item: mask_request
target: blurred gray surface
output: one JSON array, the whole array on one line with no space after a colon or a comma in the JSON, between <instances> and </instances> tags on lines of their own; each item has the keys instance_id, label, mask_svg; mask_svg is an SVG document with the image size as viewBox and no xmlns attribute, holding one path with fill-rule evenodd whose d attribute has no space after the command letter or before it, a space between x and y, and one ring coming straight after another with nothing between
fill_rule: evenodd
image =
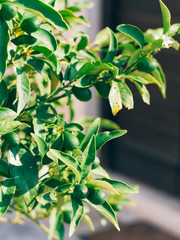
<instances>
[{"instance_id":1,"label":"blurred gray surface","mask_svg":"<svg viewBox=\"0 0 180 240\"><path fill-rule=\"evenodd\" d=\"M110 172L111 179L115 179L120 180L129 184L130 185L140 185L140 193L132 196L132 198L136 204L136 206L128 206L124 207L122 211L117 214L118 220L123 224L130 224L138 222L144 222L152 224L160 229L164 229L168 233L180 240L180 230L179 226L180 220L180 201L168 195L141 183L135 180L130 179L124 176ZM25 225L14 225L7 223L0 223L0 240L47 240L48 238L46 234L35 224L28 220ZM66 234L64 240L81 240L80 236L88 236L92 233L88 226L82 222L79 226L77 231L72 238L68 238L68 225L65 226L65 230ZM95 228L96 232L102 232L106 229L111 226L112 228L112 224L108 221L106 226L102 226L99 221L99 217L98 214L91 210L90 216L94 223Z\"/></svg>"},{"instance_id":2,"label":"blurred gray surface","mask_svg":"<svg viewBox=\"0 0 180 240\"><path fill-rule=\"evenodd\" d=\"M45 233L34 224L28 221L26 224L22 225L15 225L8 223L0 223L0 239L9 240L33 240L43 240L47 239L47 237Z\"/></svg>"},{"instance_id":3,"label":"blurred gray surface","mask_svg":"<svg viewBox=\"0 0 180 240\"><path fill-rule=\"evenodd\" d=\"M21 225L14 224L8 223L4 223L0 222L0 240L48 240L48 235L42 230L34 223L29 220L26 220L25 224ZM74 236L70 238L68 236L68 227L66 224L65 229L65 236L64 240L70 239L73 240L80 240L79 236L79 233L74 234ZM83 230L79 229L82 230L79 232L83 232L83 236L85 234Z\"/></svg>"}]
</instances>

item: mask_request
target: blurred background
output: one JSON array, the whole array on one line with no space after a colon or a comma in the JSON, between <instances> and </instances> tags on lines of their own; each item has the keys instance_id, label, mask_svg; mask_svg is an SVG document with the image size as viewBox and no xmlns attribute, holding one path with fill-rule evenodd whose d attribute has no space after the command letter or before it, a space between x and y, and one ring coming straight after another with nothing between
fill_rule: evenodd
<instances>
[{"instance_id":1,"label":"blurred background","mask_svg":"<svg viewBox=\"0 0 180 240\"><path fill-rule=\"evenodd\" d=\"M92 100L87 105L76 102L76 106L79 111L76 117L78 119L81 115L98 116L110 119L117 122L122 129L128 129L128 135L108 143L103 149L101 153L102 164L110 171L112 177L126 182L130 184L140 184L140 193L132 197L137 206L130 206L126 207L118 214L118 218L122 227L122 232L118 234L110 224L105 227L100 226L98 217L93 215L97 232L93 234L83 225L80 226L79 230L72 240L86 239L89 240L105 240L110 238L113 240L119 239L126 240L180 240L180 140L180 53L174 50L168 49L158 54L158 59L162 66L167 77L167 99L163 100L161 95L156 87L150 87L151 99L151 106L145 105L140 98L139 94L133 86L129 85L134 94L135 105L135 109L130 111L126 110L122 110L115 118L112 115L108 102L100 100ZM95 6L92 10L87 10L86 15L91 24L91 28L86 30L91 37L91 42L95 37L96 33L107 25L115 31L117 25L124 23L132 24L137 26L144 31L148 28L157 28L162 26L162 19L158 0L145 1L143 0L93 0ZM33 239L44 240L48 237L39 229L29 222L24 226L14 226L7 224L0 224L0 239L13 240ZM172 23L180 22L180 0L163 0L170 10L172 15ZM94 91L94 99L96 94Z\"/></svg>"},{"instance_id":2,"label":"blurred background","mask_svg":"<svg viewBox=\"0 0 180 240\"><path fill-rule=\"evenodd\" d=\"M149 88L151 95L151 105L147 106L142 102L136 89L130 86L134 93L135 101L135 107L134 111L122 110L116 118L116 122L122 127L128 130L128 134L124 137L117 141L109 144L108 152L110 152L111 160L109 163L109 167L117 170L138 179L177 197L180 197L180 130L179 126L180 122L180 97L179 93L180 85L180 54L172 49L168 49L163 51L157 55L167 77L167 99L164 101L157 87L153 87ZM159 4L157 0L146 1L140 0L106 0L106 7L103 8L103 26L109 25L114 31L118 24L127 23L135 25L144 31L148 28L157 28L162 26L162 21ZM180 0L165 0L164 2L169 8L172 14L172 23L180 22ZM112 116L106 102L102 102L102 115L108 118ZM108 109L108 111L103 111L103 109Z\"/></svg>"},{"instance_id":3,"label":"blurred background","mask_svg":"<svg viewBox=\"0 0 180 240\"><path fill-rule=\"evenodd\" d=\"M180 86L180 53L168 48L157 55L157 57L163 68L167 78L167 100L163 99L157 87L152 86L148 88L151 94L151 105L149 106L143 103L139 94L135 88L130 84L129 85L134 94L135 106L134 110L123 109L114 119L111 112L108 101L101 99L98 106L102 117L111 119L120 125L121 129L127 129L128 133L123 137L108 143L102 150L102 162L112 173L115 177L130 183L131 184L140 184L140 193L133 197L136 207L125 207L123 211L119 214L119 219L123 227L123 223L127 224L130 228L123 230L117 235L110 230L104 234L98 234L93 237L88 239L109 239L109 238L126 240L133 239L169 240L180 239L180 168L180 96L179 92ZM91 29L97 28L98 25L101 29L108 26L115 31L118 24L126 23L134 25L145 31L149 28L157 28L162 27L162 17L158 0L145 1L143 0L96 0L95 3L98 14L99 18L95 20ZM172 24L180 21L180 0L164 0L172 15ZM97 102L92 104L97 106Z\"/></svg>"}]
</instances>

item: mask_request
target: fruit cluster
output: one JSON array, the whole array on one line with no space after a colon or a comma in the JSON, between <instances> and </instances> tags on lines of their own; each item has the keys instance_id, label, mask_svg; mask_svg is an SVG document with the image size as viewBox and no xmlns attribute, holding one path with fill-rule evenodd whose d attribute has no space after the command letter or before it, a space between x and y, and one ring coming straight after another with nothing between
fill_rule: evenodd
<instances>
[{"instance_id":1,"label":"fruit cluster","mask_svg":"<svg viewBox=\"0 0 180 240\"><path fill-rule=\"evenodd\" d=\"M88 187L84 184L78 184L80 185L76 185L74 189L73 196L76 198L81 200L86 198L92 203L96 205L100 205L104 203L106 199L106 196L104 192L100 189L96 188L92 188Z\"/></svg>"},{"instance_id":2,"label":"fruit cluster","mask_svg":"<svg viewBox=\"0 0 180 240\"><path fill-rule=\"evenodd\" d=\"M22 24L21 22L20 28L25 32L29 34L30 34L38 30L40 26L40 21L35 17L30 17L23 19ZM11 5L13 4L7 3L2 3L2 6L0 10L0 17L2 17L5 21L9 21L13 19L16 15L18 11L16 6Z\"/></svg>"}]
</instances>

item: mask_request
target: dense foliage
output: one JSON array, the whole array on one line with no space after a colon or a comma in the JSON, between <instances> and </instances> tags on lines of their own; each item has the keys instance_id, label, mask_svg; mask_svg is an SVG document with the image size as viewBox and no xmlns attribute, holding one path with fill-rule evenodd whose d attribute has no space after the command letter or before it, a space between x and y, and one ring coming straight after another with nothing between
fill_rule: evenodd
<instances>
[{"instance_id":1,"label":"dense foliage","mask_svg":"<svg viewBox=\"0 0 180 240\"><path fill-rule=\"evenodd\" d=\"M107 172L102 168L97 153L106 142L123 135L127 132L120 129L110 121L101 119L88 119L83 123L90 123L89 130L85 133L82 125L73 122L74 113L73 102L73 96L81 101L89 101L92 97L91 88L95 87L98 95L108 100L113 114L116 115L123 106L129 109L134 108L133 95L128 85L128 81L132 82L137 88L145 103L150 104L150 96L147 88L147 84L156 84L165 99L166 93L166 80L162 69L154 55L164 48L174 47L178 51L179 43L172 37L180 33L180 24L171 25L171 19L170 12L161 0L159 0L163 18L163 27L155 30L149 29L144 33L136 27L128 24L119 25L115 34L109 27L99 32L94 42L89 44L89 37L82 31L77 31L76 25L89 25L87 19L81 15L82 9L92 7L92 3L88 1L75 1L70 5L67 0L48 0L44 1L34 0L0 0L0 145L0 220L16 223L24 221L25 216L31 219L49 234L49 239L58 238L63 239L64 231L64 223L70 224L69 233L70 237L74 233L81 219L93 229L93 224L88 214L91 207L111 221L119 231L119 228L115 212L120 210L123 204L132 203L126 195L138 192L137 188L116 180L111 179ZM101 124L105 126L109 125L112 131L99 132ZM63 112L64 106L68 106L70 118L67 123L67 118ZM49 218L49 230L39 220ZM8 219L3 215L7 212L14 213L14 219Z\"/></svg>"}]
</instances>

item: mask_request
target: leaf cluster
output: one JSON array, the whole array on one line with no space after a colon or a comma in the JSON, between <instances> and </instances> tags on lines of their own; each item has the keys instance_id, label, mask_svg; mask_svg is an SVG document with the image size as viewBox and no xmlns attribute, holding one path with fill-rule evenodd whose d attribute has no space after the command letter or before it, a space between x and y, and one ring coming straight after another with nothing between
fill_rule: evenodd
<instances>
[{"instance_id":1,"label":"leaf cluster","mask_svg":"<svg viewBox=\"0 0 180 240\"><path fill-rule=\"evenodd\" d=\"M0 216L7 221L13 221L3 218L4 214L8 211L13 213L15 218L14 223L21 223L26 215L48 233L49 239L56 238L63 239L65 222L70 224L69 235L73 234L82 219L93 231L94 227L89 215L89 207L93 208L102 216L107 218L119 229L115 212L120 210L123 204L132 203L126 195L139 192L137 188L116 180L112 180L108 174L101 166L97 153L106 142L124 135L127 130L122 130L114 123L106 119L83 118L78 124L74 122L74 114L73 99L76 98L81 101L88 101L92 98L91 89L95 88L99 96L108 100L113 114L115 115L124 107L130 109L134 107L133 95L128 85L131 81L137 88L145 103L150 104L150 96L147 86L152 83L158 86L164 98L166 94L166 79L160 63L155 59L155 55L162 49L172 47L178 50L180 45L173 37L180 33L180 24L171 25L171 17L168 9L161 0L159 0L163 18L163 27L155 30L149 29L144 33L137 27L128 24L118 25L116 33L107 28L99 32L93 43L89 43L89 36L82 31L77 31L77 26L89 26L87 19L82 15L82 9L92 7L92 3L88 1L76 1L71 4L66 0L48 0L44 1L36 0L0 0L0 152ZM49 230L39 220L49 218ZM64 106L68 107L70 115L69 120L63 111ZM100 126L111 128L112 131L99 132ZM84 125L89 125L88 131L84 132Z\"/></svg>"}]
</instances>

